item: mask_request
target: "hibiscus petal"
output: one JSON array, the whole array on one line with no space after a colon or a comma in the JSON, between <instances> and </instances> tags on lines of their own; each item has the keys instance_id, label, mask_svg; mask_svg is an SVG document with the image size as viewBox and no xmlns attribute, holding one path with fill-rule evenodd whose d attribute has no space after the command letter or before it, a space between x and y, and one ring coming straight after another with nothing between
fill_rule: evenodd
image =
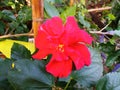
<instances>
[{"instance_id":1,"label":"hibiscus petal","mask_svg":"<svg viewBox=\"0 0 120 90\"><path fill-rule=\"evenodd\" d=\"M55 49L58 45L58 39L56 38L52 38L52 37L48 35L48 33L43 30L42 29L40 26L41 30L40 28L37 35L35 38L35 42L36 48L41 49L39 50L44 49Z\"/></svg>"},{"instance_id":2,"label":"hibiscus petal","mask_svg":"<svg viewBox=\"0 0 120 90\"><path fill-rule=\"evenodd\" d=\"M87 32L83 30L79 30L78 33L79 38L79 42L83 42L87 44L91 44L93 40L93 39Z\"/></svg>"},{"instance_id":3,"label":"hibiscus petal","mask_svg":"<svg viewBox=\"0 0 120 90\"><path fill-rule=\"evenodd\" d=\"M43 48L50 46L50 43L54 43L52 42L57 43L58 43L58 37L61 36L61 35L64 31L62 23L62 20L58 17L53 17L53 18L46 20L46 22L42 24L39 28L38 33L35 39L35 43L37 48L40 48L38 47Z\"/></svg>"},{"instance_id":4,"label":"hibiscus petal","mask_svg":"<svg viewBox=\"0 0 120 90\"><path fill-rule=\"evenodd\" d=\"M55 55L53 56L57 62L58 61L69 60L69 57L67 56L66 55L64 52L59 51L55 51L53 54Z\"/></svg>"},{"instance_id":5,"label":"hibiscus petal","mask_svg":"<svg viewBox=\"0 0 120 90\"><path fill-rule=\"evenodd\" d=\"M41 48L45 48L49 47L49 43L50 44L47 38L48 37L47 33L46 33L40 29L42 29L42 27L40 27L38 31L38 33L36 37L35 38L35 42L36 48L40 49Z\"/></svg>"},{"instance_id":6,"label":"hibiscus petal","mask_svg":"<svg viewBox=\"0 0 120 90\"><path fill-rule=\"evenodd\" d=\"M52 36L56 36L59 37L64 31L62 22L61 18L57 17L52 17L54 18L49 19L44 23L42 27L48 34Z\"/></svg>"},{"instance_id":7,"label":"hibiscus petal","mask_svg":"<svg viewBox=\"0 0 120 90\"><path fill-rule=\"evenodd\" d=\"M66 77L71 73L72 67L72 60L66 60L58 61L54 59L49 60L51 61L46 65L46 68L47 72L48 72L55 76L56 77L60 77L61 78Z\"/></svg>"},{"instance_id":8,"label":"hibiscus petal","mask_svg":"<svg viewBox=\"0 0 120 90\"><path fill-rule=\"evenodd\" d=\"M77 48L78 50L79 51L81 55L83 60L84 60L85 65L87 65L87 66L91 64L91 57L90 52L88 48L88 47L83 44L78 44L78 46L76 46L76 50Z\"/></svg>"},{"instance_id":9,"label":"hibiscus petal","mask_svg":"<svg viewBox=\"0 0 120 90\"><path fill-rule=\"evenodd\" d=\"M63 37L65 37L61 40L66 44L72 44L78 42L83 42L89 44L91 44L92 40L93 40L91 36L86 32L84 30L80 29L74 17L70 16L69 18L68 16L66 23L64 27L66 27L64 29L66 30L64 31L65 33Z\"/></svg>"},{"instance_id":10,"label":"hibiscus petal","mask_svg":"<svg viewBox=\"0 0 120 90\"><path fill-rule=\"evenodd\" d=\"M34 55L33 53L32 58L39 60L45 58L48 54L52 53L52 50L46 49L42 50L38 50Z\"/></svg>"},{"instance_id":11,"label":"hibiscus petal","mask_svg":"<svg viewBox=\"0 0 120 90\"><path fill-rule=\"evenodd\" d=\"M88 65L87 66L91 64L91 60L90 53L87 47L83 44L76 44L66 49L66 53L73 61L77 70L81 69L84 65Z\"/></svg>"}]
</instances>

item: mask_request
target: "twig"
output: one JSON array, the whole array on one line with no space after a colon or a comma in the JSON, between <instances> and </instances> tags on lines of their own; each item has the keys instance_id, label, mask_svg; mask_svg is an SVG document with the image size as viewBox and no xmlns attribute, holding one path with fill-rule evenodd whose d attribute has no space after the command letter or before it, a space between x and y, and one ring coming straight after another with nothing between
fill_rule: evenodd
<instances>
[{"instance_id":1,"label":"twig","mask_svg":"<svg viewBox=\"0 0 120 90\"><path fill-rule=\"evenodd\" d=\"M109 35L113 35L108 32L107 32L95 31L90 31L91 34L98 34Z\"/></svg>"},{"instance_id":2,"label":"twig","mask_svg":"<svg viewBox=\"0 0 120 90\"><path fill-rule=\"evenodd\" d=\"M88 12L95 12L107 10L109 10L113 7L105 7L101 8L89 9Z\"/></svg>"},{"instance_id":3,"label":"twig","mask_svg":"<svg viewBox=\"0 0 120 90\"><path fill-rule=\"evenodd\" d=\"M111 22L110 22L104 27L99 31L101 32L109 26Z\"/></svg>"},{"instance_id":4,"label":"twig","mask_svg":"<svg viewBox=\"0 0 120 90\"><path fill-rule=\"evenodd\" d=\"M108 32L104 32L96 31L90 31L90 33L95 34L105 34L103 35L110 34Z\"/></svg>"},{"instance_id":5,"label":"twig","mask_svg":"<svg viewBox=\"0 0 120 90\"><path fill-rule=\"evenodd\" d=\"M67 83L64 89L62 90L67 90L68 87L72 79L72 76L69 81Z\"/></svg>"},{"instance_id":6,"label":"twig","mask_svg":"<svg viewBox=\"0 0 120 90\"><path fill-rule=\"evenodd\" d=\"M34 36L34 34L32 33L25 33L21 34L17 34L11 35L6 35L0 36L0 39L5 38L14 37L27 36Z\"/></svg>"}]
</instances>

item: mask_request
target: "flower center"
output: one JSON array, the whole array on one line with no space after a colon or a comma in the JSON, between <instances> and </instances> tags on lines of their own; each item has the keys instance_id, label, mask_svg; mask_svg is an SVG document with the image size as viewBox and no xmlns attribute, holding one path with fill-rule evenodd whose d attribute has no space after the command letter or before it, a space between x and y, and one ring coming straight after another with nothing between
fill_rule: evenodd
<instances>
[{"instance_id":1,"label":"flower center","mask_svg":"<svg viewBox=\"0 0 120 90\"><path fill-rule=\"evenodd\" d=\"M57 50L62 51L60 52L64 52L64 45L63 44L59 44L57 48Z\"/></svg>"}]
</instances>

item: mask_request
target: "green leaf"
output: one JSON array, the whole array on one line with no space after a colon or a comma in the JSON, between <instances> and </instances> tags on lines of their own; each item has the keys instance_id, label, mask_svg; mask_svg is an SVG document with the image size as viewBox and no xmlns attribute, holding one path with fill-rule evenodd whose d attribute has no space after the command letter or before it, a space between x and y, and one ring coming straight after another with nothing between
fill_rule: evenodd
<instances>
[{"instance_id":1,"label":"green leaf","mask_svg":"<svg viewBox=\"0 0 120 90\"><path fill-rule=\"evenodd\" d=\"M61 0L45 0L53 4L57 3L60 4L64 1Z\"/></svg>"},{"instance_id":2,"label":"green leaf","mask_svg":"<svg viewBox=\"0 0 120 90\"><path fill-rule=\"evenodd\" d=\"M5 25L1 20L0 22L0 35L3 35L5 31Z\"/></svg>"},{"instance_id":3,"label":"green leaf","mask_svg":"<svg viewBox=\"0 0 120 90\"><path fill-rule=\"evenodd\" d=\"M10 82L14 87L17 90L51 90L51 89L54 84L53 85L54 81L54 80L53 76L46 72L45 67L46 64L45 61L40 61L34 60L36 61L28 60L20 59L22 60L18 60L14 62L15 64L15 65L14 69L9 72L8 77L8 78Z\"/></svg>"},{"instance_id":4,"label":"green leaf","mask_svg":"<svg viewBox=\"0 0 120 90\"><path fill-rule=\"evenodd\" d=\"M16 40L25 41L27 42L29 39L29 37L27 36L21 36L16 38L18 39Z\"/></svg>"},{"instance_id":5,"label":"green leaf","mask_svg":"<svg viewBox=\"0 0 120 90\"><path fill-rule=\"evenodd\" d=\"M84 5L85 5L86 1L85 3L85 0L80 0L80 3Z\"/></svg>"},{"instance_id":6,"label":"green leaf","mask_svg":"<svg viewBox=\"0 0 120 90\"><path fill-rule=\"evenodd\" d=\"M96 86L96 90L120 90L120 72L111 72L113 73L109 73L105 75L105 76L100 79Z\"/></svg>"},{"instance_id":7,"label":"green leaf","mask_svg":"<svg viewBox=\"0 0 120 90\"><path fill-rule=\"evenodd\" d=\"M61 17L63 21L66 21L66 18L69 16L74 16L76 13L76 6L75 5L71 7L68 7L65 11L61 13L60 17Z\"/></svg>"},{"instance_id":8,"label":"green leaf","mask_svg":"<svg viewBox=\"0 0 120 90\"><path fill-rule=\"evenodd\" d=\"M18 26L15 31L16 34L25 33L29 32L27 26L24 24L22 24Z\"/></svg>"},{"instance_id":9,"label":"green leaf","mask_svg":"<svg viewBox=\"0 0 120 90\"><path fill-rule=\"evenodd\" d=\"M55 7L48 2L49 1L44 0L44 4L45 10L50 17L59 16L59 13L57 9L55 8L57 7Z\"/></svg>"},{"instance_id":10,"label":"green leaf","mask_svg":"<svg viewBox=\"0 0 120 90\"><path fill-rule=\"evenodd\" d=\"M82 15L79 11L78 16L79 22L84 26L88 28L90 28L90 23L89 22L85 20L84 16L82 16Z\"/></svg>"},{"instance_id":11,"label":"green leaf","mask_svg":"<svg viewBox=\"0 0 120 90\"><path fill-rule=\"evenodd\" d=\"M9 70L10 71L12 67L11 68L12 62L12 60L4 59L6 60L0 60L0 90L13 90L9 82L8 81L7 77L8 75Z\"/></svg>"},{"instance_id":12,"label":"green leaf","mask_svg":"<svg viewBox=\"0 0 120 90\"><path fill-rule=\"evenodd\" d=\"M1 11L0 12L0 20L3 16L3 15Z\"/></svg>"},{"instance_id":13,"label":"green leaf","mask_svg":"<svg viewBox=\"0 0 120 90\"><path fill-rule=\"evenodd\" d=\"M51 3L55 3L56 0L46 0L46 1Z\"/></svg>"},{"instance_id":14,"label":"green leaf","mask_svg":"<svg viewBox=\"0 0 120 90\"><path fill-rule=\"evenodd\" d=\"M104 42L106 43L100 43L99 46L99 50L101 51L109 54L113 52L114 50L115 52L115 45L114 45L109 42Z\"/></svg>"},{"instance_id":15,"label":"green leaf","mask_svg":"<svg viewBox=\"0 0 120 90\"><path fill-rule=\"evenodd\" d=\"M64 81L68 82L69 78L71 78L76 81L77 81L77 86L81 87L79 88L91 87L91 86L96 84L103 74L103 66L101 57L99 51L95 49L91 48L90 49L92 61L92 64L90 66L86 66L82 69L77 71L73 71L71 75L69 76L71 77L61 79L60 81Z\"/></svg>"},{"instance_id":16,"label":"green leaf","mask_svg":"<svg viewBox=\"0 0 120 90\"><path fill-rule=\"evenodd\" d=\"M91 65L87 67L87 66L83 68L83 69L78 71L74 71L72 75L73 79L75 79L78 83L84 87L89 87L96 84L96 83L101 77L103 73L103 67L102 60L100 54L96 49L90 48L91 53L92 63Z\"/></svg>"},{"instance_id":17,"label":"green leaf","mask_svg":"<svg viewBox=\"0 0 120 90\"><path fill-rule=\"evenodd\" d=\"M8 72L11 68L12 61L7 59L5 60L0 60L0 81L7 79L7 74Z\"/></svg>"},{"instance_id":18,"label":"green leaf","mask_svg":"<svg viewBox=\"0 0 120 90\"><path fill-rule=\"evenodd\" d=\"M115 16L113 14L109 13L108 16L108 20L113 21L111 20L115 20Z\"/></svg>"},{"instance_id":19,"label":"green leaf","mask_svg":"<svg viewBox=\"0 0 120 90\"><path fill-rule=\"evenodd\" d=\"M4 10L2 11L3 17L4 19L8 21L16 20L16 18L13 13L9 10Z\"/></svg>"},{"instance_id":20,"label":"green leaf","mask_svg":"<svg viewBox=\"0 0 120 90\"><path fill-rule=\"evenodd\" d=\"M115 51L108 56L106 62L106 66L112 66L119 57L120 55L120 50L116 50L118 51Z\"/></svg>"},{"instance_id":21,"label":"green leaf","mask_svg":"<svg viewBox=\"0 0 120 90\"><path fill-rule=\"evenodd\" d=\"M31 54L29 50L24 46L17 43L14 43L11 49L11 58L15 60L26 59L30 59L31 58Z\"/></svg>"},{"instance_id":22,"label":"green leaf","mask_svg":"<svg viewBox=\"0 0 120 90\"><path fill-rule=\"evenodd\" d=\"M15 30L19 25L20 24L16 21L11 21L13 22L9 23L9 27L11 30Z\"/></svg>"},{"instance_id":23,"label":"green leaf","mask_svg":"<svg viewBox=\"0 0 120 90\"><path fill-rule=\"evenodd\" d=\"M32 20L32 11L30 7L26 6L25 6L22 8L21 9L18 13L18 15L17 20L22 23L26 23L28 21Z\"/></svg>"},{"instance_id":24,"label":"green leaf","mask_svg":"<svg viewBox=\"0 0 120 90\"><path fill-rule=\"evenodd\" d=\"M64 1L60 0L55 0L55 3L63 4L61 3Z\"/></svg>"}]
</instances>

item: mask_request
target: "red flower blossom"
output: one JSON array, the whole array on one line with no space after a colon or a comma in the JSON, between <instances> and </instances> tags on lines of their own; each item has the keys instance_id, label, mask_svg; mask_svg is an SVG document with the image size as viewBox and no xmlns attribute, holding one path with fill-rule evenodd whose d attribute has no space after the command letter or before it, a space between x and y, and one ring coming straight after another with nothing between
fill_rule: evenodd
<instances>
[{"instance_id":1,"label":"red flower blossom","mask_svg":"<svg viewBox=\"0 0 120 90\"><path fill-rule=\"evenodd\" d=\"M52 54L52 57L50 61L46 66L47 73L48 72L52 74L56 77L66 77L71 73L72 69L73 62L77 70L81 69L84 65L90 65L91 61L90 57L90 53L86 45L87 44L91 44L92 42L92 38L88 33L83 30L82 30L78 27L77 22L76 22L74 17L70 16L71 17L68 17L66 22L67 23L63 24L61 19L58 17L54 17L48 20L40 26L38 33L38 34L35 39L35 44L37 49L38 47L38 52L33 55L32 57L35 59L41 59L45 57L49 54Z\"/></svg>"}]
</instances>

